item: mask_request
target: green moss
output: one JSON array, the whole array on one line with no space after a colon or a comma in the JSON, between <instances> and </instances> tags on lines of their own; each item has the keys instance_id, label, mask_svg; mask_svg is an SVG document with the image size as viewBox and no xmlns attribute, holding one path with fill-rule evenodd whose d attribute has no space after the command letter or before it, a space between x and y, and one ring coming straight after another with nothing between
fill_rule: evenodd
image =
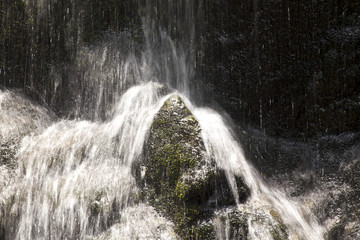
<instances>
[{"instance_id":1,"label":"green moss","mask_svg":"<svg viewBox=\"0 0 360 240\"><path fill-rule=\"evenodd\" d=\"M168 99L164 104L154 119L150 129L150 133L146 150L147 154L145 162L146 171L144 179L147 187L144 191L144 194L152 206L174 221L178 234L186 239L192 239L193 228L204 215L204 211L200 201L195 201L190 197L192 192L200 191L205 183L190 180L195 169L201 167L205 162L201 154L194 153L194 149L204 149L203 143L195 140L199 137L199 132L194 131L194 128L200 128L197 122L183 102L177 95ZM183 176L189 176L189 180L184 180Z\"/></svg>"},{"instance_id":2,"label":"green moss","mask_svg":"<svg viewBox=\"0 0 360 240\"><path fill-rule=\"evenodd\" d=\"M185 197L189 191L191 187L191 186L179 180L176 186L175 191L175 195L177 196L178 200L182 201Z\"/></svg>"},{"instance_id":3,"label":"green moss","mask_svg":"<svg viewBox=\"0 0 360 240\"><path fill-rule=\"evenodd\" d=\"M175 189L179 178L187 169L192 168L195 164L195 158L190 156L182 146L178 144L167 144L157 148L152 155L152 159L149 159L148 165L149 167L146 176L147 180L154 184L155 188L161 191L161 188L165 185L170 188Z\"/></svg>"},{"instance_id":4,"label":"green moss","mask_svg":"<svg viewBox=\"0 0 360 240\"><path fill-rule=\"evenodd\" d=\"M137 181L142 188L141 198L148 202L158 211L175 223L175 229L181 238L186 239L215 239L213 227L209 224L200 224L208 221L212 216L213 212L209 210L208 200L212 197L221 198L225 195L231 199L233 198L224 173L217 170L214 161L205 159L205 147L200 135L200 125L183 102L178 96L173 96L166 101L153 120L147 142L145 148L145 157L144 162L138 164L135 171ZM144 177L141 177L140 168L146 169ZM225 201L216 199L216 204L220 203L225 203Z\"/></svg>"}]
</instances>

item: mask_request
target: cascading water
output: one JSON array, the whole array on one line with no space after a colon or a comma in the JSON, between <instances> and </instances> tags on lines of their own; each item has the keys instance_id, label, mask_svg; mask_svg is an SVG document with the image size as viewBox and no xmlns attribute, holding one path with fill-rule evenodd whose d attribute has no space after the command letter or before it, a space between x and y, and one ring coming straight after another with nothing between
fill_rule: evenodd
<instances>
[{"instance_id":1,"label":"cascading water","mask_svg":"<svg viewBox=\"0 0 360 240\"><path fill-rule=\"evenodd\" d=\"M19 181L10 187L10 195L2 196L2 205L9 201L13 202L8 211L2 214L7 229L15 229L6 234L7 239L66 239L83 238L97 234L110 226L119 219L120 212L133 205L136 198L137 190L131 172L131 165L134 160L141 157L142 150L147 130L150 126L153 117L160 107L162 103L159 93L163 86L157 83L151 82L128 89L114 110L114 115L110 121L103 123L97 123L85 121L61 121L48 128L40 135L25 137L17 154L18 168L16 173Z\"/></svg>"},{"instance_id":2,"label":"cascading water","mask_svg":"<svg viewBox=\"0 0 360 240\"><path fill-rule=\"evenodd\" d=\"M137 186L131 172L132 165L143 157L143 147L153 118L167 98L164 93L164 83L173 89L178 90L200 124L207 154L215 159L218 166L224 170L239 210L249 214L249 239L272 239L270 232L256 217L262 214L269 217L267 221L271 221L274 212L281 216L282 220L290 230L290 239L300 239L319 240L323 239L322 230L310 213L305 214L299 204L288 199L280 190L268 187L244 157L241 147L220 115L212 109L193 107L189 98L189 82L193 77L191 43L186 46L190 49L186 53L180 43L172 40L164 30L158 30L153 24L143 23L147 46L140 57L131 52L127 58L118 53L118 46L105 41L93 50L85 48L78 52L76 69L84 69L80 81L82 88L79 92L72 116L94 119L98 121L72 120L59 120L39 134L29 135L23 138L17 156L16 181L5 186L0 196L1 211L0 216L6 239L177 239L172 223L162 217L151 207L143 203L139 203ZM243 205L239 203L236 188L235 176L242 176L251 190L251 199ZM149 2L145 7L144 21L155 20ZM193 6L185 9L187 19L194 19ZM189 26L189 42L194 38L195 30ZM218 232L218 238L228 238ZM188 6L185 1L180 1L182 6ZM108 95L112 96L111 101L106 101ZM175 23L170 30L179 27ZM87 117L87 111L93 112ZM1 95L0 102L5 97Z\"/></svg>"},{"instance_id":3,"label":"cascading water","mask_svg":"<svg viewBox=\"0 0 360 240\"><path fill-rule=\"evenodd\" d=\"M247 184L251 189L252 196L246 206L238 205L241 210L248 211L247 208L251 211L261 211L270 215L272 211L278 212L285 224L289 226L291 233L290 239L297 239L295 238L314 240L323 239L322 227L318 225L316 220L309 212L307 221L303 215L305 210L297 207L298 203L289 200L284 193L277 189L268 187L262 180L255 170L246 160L241 147L233 137L230 131L222 119L220 115L211 109L195 108L193 112L202 127L202 134L208 154L213 154L219 166L228 172L228 180L235 189L236 185L233 175L243 176ZM249 222L251 239L273 239L267 229L263 232L256 224L256 219L249 218ZM235 198L237 192L233 190Z\"/></svg>"}]
</instances>

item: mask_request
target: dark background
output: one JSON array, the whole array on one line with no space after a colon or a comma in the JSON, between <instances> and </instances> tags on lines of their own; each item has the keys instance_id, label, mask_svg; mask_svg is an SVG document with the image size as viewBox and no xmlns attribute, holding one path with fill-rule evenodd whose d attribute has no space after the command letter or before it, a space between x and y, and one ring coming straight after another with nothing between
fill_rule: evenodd
<instances>
[{"instance_id":1,"label":"dark background","mask_svg":"<svg viewBox=\"0 0 360 240\"><path fill-rule=\"evenodd\" d=\"M347 132L358 132L360 128L360 2L355 0L256 0L252 1L226 0L200 0L190 3L196 18L193 23L196 34L190 46L196 74L192 81L193 92L201 86L204 103L214 100L227 111L236 124L260 129L268 135L289 138L316 137L327 134L337 134ZM64 106L71 104L69 78L64 74L54 101L54 80L49 76L53 66L70 66L80 45L90 45L96 42L109 32L116 34L125 30L130 32L136 42L140 44L143 40L139 9L146 4L145 0L101 1L95 0L75 1L65 0L51 1L42 7L35 1L29 1L28 6L21 0L2 0L0 4L0 85L9 88L21 88L31 97L53 109L58 115L62 116ZM183 15L186 7L185 1L179 1L175 8L170 8L167 2L158 0L151 3L157 10L157 23L168 31L173 38L185 44L187 35ZM175 20L176 29L172 27L165 15L171 15Z\"/></svg>"}]
</instances>

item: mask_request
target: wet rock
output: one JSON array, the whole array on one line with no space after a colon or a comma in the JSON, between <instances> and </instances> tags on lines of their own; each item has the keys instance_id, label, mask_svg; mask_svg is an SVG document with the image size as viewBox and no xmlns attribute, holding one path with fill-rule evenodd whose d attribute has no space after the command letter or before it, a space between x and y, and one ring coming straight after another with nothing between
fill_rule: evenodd
<instances>
[{"instance_id":1,"label":"wet rock","mask_svg":"<svg viewBox=\"0 0 360 240\"><path fill-rule=\"evenodd\" d=\"M134 173L142 191L142 199L150 203L156 209L175 223L177 234L186 239L212 239L215 233L212 226L209 222L214 213L214 208L229 205L234 205L235 201L223 170L218 169L214 160L207 157L205 147L201 135L201 127L179 96L173 94L163 105L155 117L151 126L145 149L145 158L142 163L134 167ZM240 177L236 179L239 191L240 200L245 202L250 192Z\"/></svg>"},{"instance_id":2,"label":"wet rock","mask_svg":"<svg viewBox=\"0 0 360 240\"><path fill-rule=\"evenodd\" d=\"M347 222L354 221L360 219L360 159L357 159L349 164L345 167L344 167L342 172L343 174L345 183L349 186L345 193L345 197L347 204L345 208L344 209L345 211L344 218L346 218ZM358 232L360 235L360 230L359 228Z\"/></svg>"},{"instance_id":3,"label":"wet rock","mask_svg":"<svg viewBox=\"0 0 360 240\"><path fill-rule=\"evenodd\" d=\"M16 157L21 141L25 135L36 133L41 129L43 129L56 119L56 117L52 112L36 103L27 97L19 90L0 89L0 192L14 180L15 172L15 168L17 164Z\"/></svg>"},{"instance_id":4,"label":"wet rock","mask_svg":"<svg viewBox=\"0 0 360 240\"><path fill-rule=\"evenodd\" d=\"M249 231L248 220L248 215L234 208L226 208L228 209L223 209L217 212L214 219L214 223L216 230L216 239L247 239Z\"/></svg>"},{"instance_id":5,"label":"wet rock","mask_svg":"<svg viewBox=\"0 0 360 240\"><path fill-rule=\"evenodd\" d=\"M7 239L6 237L9 228L5 222L12 217L6 214L10 207L5 199L8 198L9 190L14 183L18 180L18 175L16 172L16 168L18 164L17 154L20 147L22 139L26 136L37 133L44 129L56 120L56 116L52 112L36 103L27 97L19 90L0 89L0 239Z\"/></svg>"},{"instance_id":6,"label":"wet rock","mask_svg":"<svg viewBox=\"0 0 360 240\"><path fill-rule=\"evenodd\" d=\"M360 233L360 227L359 223L360 213L360 205L359 201L360 197L359 183L360 177L360 161L358 159L342 165L335 177L331 178L324 178L319 187L322 194L324 195L319 199L323 199L315 204L316 208L316 213L319 217L320 221L324 222L327 229L325 234L326 234L327 239L331 240L340 239L359 239Z\"/></svg>"},{"instance_id":7,"label":"wet rock","mask_svg":"<svg viewBox=\"0 0 360 240\"><path fill-rule=\"evenodd\" d=\"M17 151L17 147L15 142L11 140L9 140L9 141L1 143L0 141L0 165L5 165L9 167L13 167L15 164L15 155Z\"/></svg>"}]
</instances>

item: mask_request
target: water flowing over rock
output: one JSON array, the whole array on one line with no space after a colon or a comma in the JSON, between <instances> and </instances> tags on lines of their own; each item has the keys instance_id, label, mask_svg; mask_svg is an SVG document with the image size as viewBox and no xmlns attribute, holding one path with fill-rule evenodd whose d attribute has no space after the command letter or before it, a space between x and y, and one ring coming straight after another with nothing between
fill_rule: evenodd
<instances>
[{"instance_id":1,"label":"water flowing over rock","mask_svg":"<svg viewBox=\"0 0 360 240\"><path fill-rule=\"evenodd\" d=\"M213 214L213 209L226 205L233 205L237 202L246 200L249 195L249 190L240 177L237 178L238 194L233 196L224 171L218 168L215 161L207 156L205 147L200 133L201 129L198 122L179 96L175 95L167 100L156 115L151 126L145 149L145 159L135 170L139 184L142 188L143 197L158 210L174 221L178 233L186 239L206 239L215 234L212 225L200 225L209 221ZM242 219L245 226L247 221ZM235 200L234 197L241 198ZM209 229L204 230L205 226Z\"/></svg>"},{"instance_id":2,"label":"water flowing over rock","mask_svg":"<svg viewBox=\"0 0 360 240\"><path fill-rule=\"evenodd\" d=\"M304 239L322 239L322 228L318 226L310 211L306 213L307 221L301 211L308 211L287 198L283 192L264 183L258 173L246 160L241 147L221 116L211 109L194 107L185 95L171 93L170 89L158 83L150 82L129 88L114 106L111 117L106 122L93 122L81 120L59 120L44 116L45 122L54 121L49 127L23 137L16 154L7 154L15 164L15 179L4 185L0 197L1 237L7 239L41 239L47 237L60 239L93 238L97 239L116 238L130 239L134 237L154 238L217 239L241 238L260 239L293 239L298 236ZM34 107L30 104L24 104L25 113ZM141 230L137 228L139 222L145 225ZM145 212L150 221L141 217ZM157 221L158 225L153 225L152 221Z\"/></svg>"},{"instance_id":3,"label":"water flowing over rock","mask_svg":"<svg viewBox=\"0 0 360 240\"><path fill-rule=\"evenodd\" d=\"M64 239L165 239L334 240L360 239L359 212L360 111L359 78L359 3L355 0L304 1L164 0L8 0L0 2L0 240Z\"/></svg>"},{"instance_id":4,"label":"water flowing over rock","mask_svg":"<svg viewBox=\"0 0 360 240\"><path fill-rule=\"evenodd\" d=\"M163 94L163 84L150 83L132 88L127 91L114 109L114 113L110 121L102 123L83 121L68 121L64 120L56 122L39 134L27 136L23 139L15 160L17 164L16 175L17 180L5 187L1 193L0 200L1 237L7 239L43 239L47 238L66 239L87 238L99 234L121 219L122 214L126 214L126 208L135 205L138 191L130 171L131 163L141 156L141 151L145 136L153 116L157 111L158 102Z\"/></svg>"},{"instance_id":5,"label":"water flowing over rock","mask_svg":"<svg viewBox=\"0 0 360 240\"><path fill-rule=\"evenodd\" d=\"M14 183L17 179L16 168L18 167L18 163L16 159L16 156L21 145L20 143L24 136L41 132L57 118L55 114L26 97L20 90L4 90L0 89L0 192L4 194L8 186ZM0 237L2 235L0 230Z\"/></svg>"}]
</instances>

